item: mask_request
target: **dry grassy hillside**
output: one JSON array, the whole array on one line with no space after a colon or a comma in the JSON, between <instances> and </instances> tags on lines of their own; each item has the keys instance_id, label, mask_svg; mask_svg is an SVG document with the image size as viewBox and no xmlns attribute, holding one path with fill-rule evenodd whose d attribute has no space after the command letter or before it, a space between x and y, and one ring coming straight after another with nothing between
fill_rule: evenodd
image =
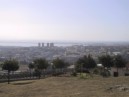
<instances>
[{"instance_id":1,"label":"dry grassy hillside","mask_svg":"<svg viewBox=\"0 0 129 97\"><path fill-rule=\"evenodd\" d=\"M97 77L86 79L82 79L75 77L52 77L50 78L42 79L38 80L34 80L22 81L10 82L12 83L8 85L7 83L0 83L0 97L129 97L129 91L125 90L121 91L118 89L113 89L112 86L121 85L129 86L129 77L125 77L111 78L113 77L107 78Z\"/></svg>"}]
</instances>

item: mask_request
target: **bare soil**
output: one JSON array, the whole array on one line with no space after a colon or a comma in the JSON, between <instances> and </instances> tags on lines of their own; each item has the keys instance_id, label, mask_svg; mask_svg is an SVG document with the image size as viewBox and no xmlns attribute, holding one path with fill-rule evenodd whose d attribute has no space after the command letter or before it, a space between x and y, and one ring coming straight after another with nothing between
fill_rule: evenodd
<instances>
[{"instance_id":1,"label":"bare soil","mask_svg":"<svg viewBox=\"0 0 129 97\"><path fill-rule=\"evenodd\" d=\"M129 86L129 77L120 77L116 78L112 77L108 78L103 78L98 76L94 76L96 77L85 79L81 79L78 77L50 77L45 79L35 80L20 81L10 82L12 83L8 85L7 83L0 83L0 97L129 97L129 93L128 91L110 90L109 89L114 86L120 85Z\"/></svg>"}]
</instances>

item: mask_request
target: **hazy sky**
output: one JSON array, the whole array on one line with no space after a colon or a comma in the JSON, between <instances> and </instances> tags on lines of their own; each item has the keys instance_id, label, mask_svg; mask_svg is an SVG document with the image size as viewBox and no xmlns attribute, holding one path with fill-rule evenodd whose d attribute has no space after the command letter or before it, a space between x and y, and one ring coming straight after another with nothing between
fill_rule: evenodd
<instances>
[{"instance_id":1,"label":"hazy sky","mask_svg":"<svg viewBox=\"0 0 129 97\"><path fill-rule=\"evenodd\" d=\"M77 41L129 41L129 0L0 0L0 40L58 40Z\"/></svg>"}]
</instances>

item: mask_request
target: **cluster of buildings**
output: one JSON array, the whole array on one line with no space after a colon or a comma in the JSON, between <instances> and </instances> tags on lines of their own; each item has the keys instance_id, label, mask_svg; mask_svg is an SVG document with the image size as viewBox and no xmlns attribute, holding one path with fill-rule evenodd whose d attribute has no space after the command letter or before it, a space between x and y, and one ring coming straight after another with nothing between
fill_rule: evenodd
<instances>
[{"instance_id":1,"label":"cluster of buildings","mask_svg":"<svg viewBox=\"0 0 129 97\"><path fill-rule=\"evenodd\" d=\"M59 58L63 59L72 64L76 62L78 59L79 58L85 55L89 55L88 54L92 55L92 56L97 62L98 57L104 54L115 55L119 54L121 55L129 61L129 46L89 46L79 45L67 46L63 47L54 46L54 43L38 43L38 46L34 47L0 47L0 61L3 61L7 59L13 58L18 60L21 64L27 64L37 58L45 58L50 61L58 57Z\"/></svg>"},{"instance_id":2,"label":"cluster of buildings","mask_svg":"<svg viewBox=\"0 0 129 97\"><path fill-rule=\"evenodd\" d=\"M46 43L46 46L45 43L38 43L38 47L46 47L44 46L49 47L54 47L54 43Z\"/></svg>"}]
</instances>

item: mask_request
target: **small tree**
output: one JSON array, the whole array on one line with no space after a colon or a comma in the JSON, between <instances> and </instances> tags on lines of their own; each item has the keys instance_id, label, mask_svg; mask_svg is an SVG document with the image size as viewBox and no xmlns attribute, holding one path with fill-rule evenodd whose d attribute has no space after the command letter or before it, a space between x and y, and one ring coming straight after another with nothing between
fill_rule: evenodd
<instances>
[{"instance_id":1,"label":"small tree","mask_svg":"<svg viewBox=\"0 0 129 97\"><path fill-rule=\"evenodd\" d=\"M3 70L7 70L8 72L8 85L10 82L10 73L11 71L15 71L19 69L18 61L14 60L7 60L3 63L2 68Z\"/></svg>"},{"instance_id":2,"label":"small tree","mask_svg":"<svg viewBox=\"0 0 129 97\"><path fill-rule=\"evenodd\" d=\"M36 73L37 71L40 79L41 76L41 71L46 69L49 65L46 59L40 59L42 58L34 60L35 69Z\"/></svg>"},{"instance_id":3,"label":"small tree","mask_svg":"<svg viewBox=\"0 0 129 97\"><path fill-rule=\"evenodd\" d=\"M102 70L101 74L103 77L107 77L110 76L110 72L106 69L105 68L105 67L109 69L109 68L113 67L114 63L113 61L113 57L112 57L109 55L103 55L99 57L98 56L99 61L104 67L103 72Z\"/></svg>"},{"instance_id":4,"label":"small tree","mask_svg":"<svg viewBox=\"0 0 129 97\"><path fill-rule=\"evenodd\" d=\"M121 68L125 67L126 63L126 60L122 58L122 56L121 55L117 55L116 57L115 55L114 61L114 65L117 69L117 73L118 71L118 69Z\"/></svg>"},{"instance_id":5,"label":"small tree","mask_svg":"<svg viewBox=\"0 0 129 97\"><path fill-rule=\"evenodd\" d=\"M78 59L76 63L76 68L75 66L76 70L80 70L79 71L81 70L82 72L82 69L87 69L88 70L96 67L96 63L94 59L93 59L91 55L87 55L89 56L83 56L83 57Z\"/></svg>"},{"instance_id":6,"label":"small tree","mask_svg":"<svg viewBox=\"0 0 129 97\"><path fill-rule=\"evenodd\" d=\"M60 69L66 68L68 65L68 63L64 62L64 60L57 58L53 60L53 64L55 68Z\"/></svg>"},{"instance_id":7,"label":"small tree","mask_svg":"<svg viewBox=\"0 0 129 97\"><path fill-rule=\"evenodd\" d=\"M30 79L32 74L31 73L32 71L30 70L34 69L34 63L32 62L33 63L29 63L28 68L29 66L30 74Z\"/></svg>"},{"instance_id":8,"label":"small tree","mask_svg":"<svg viewBox=\"0 0 129 97\"><path fill-rule=\"evenodd\" d=\"M85 64L87 64L87 56L82 56L84 57L79 58L76 63L75 67L76 71L82 72L83 70L81 69L86 68Z\"/></svg>"},{"instance_id":9,"label":"small tree","mask_svg":"<svg viewBox=\"0 0 129 97\"><path fill-rule=\"evenodd\" d=\"M91 55L88 55L87 60L87 68L90 69L95 68L97 65L95 61Z\"/></svg>"},{"instance_id":10,"label":"small tree","mask_svg":"<svg viewBox=\"0 0 129 97\"><path fill-rule=\"evenodd\" d=\"M113 67L114 63L113 62L113 58L109 55L103 55L99 57L98 58L100 63L105 67L109 68Z\"/></svg>"}]
</instances>

